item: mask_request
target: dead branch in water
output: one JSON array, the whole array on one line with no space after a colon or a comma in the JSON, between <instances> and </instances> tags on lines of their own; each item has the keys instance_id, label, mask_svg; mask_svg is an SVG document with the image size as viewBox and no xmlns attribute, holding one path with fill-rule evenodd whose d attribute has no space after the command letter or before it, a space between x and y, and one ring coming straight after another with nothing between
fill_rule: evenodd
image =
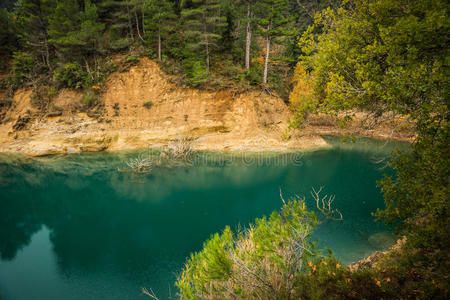
<instances>
[{"instance_id":1,"label":"dead branch in water","mask_svg":"<svg viewBox=\"0 0 450 300\"><path fill-rule=\"evenodd\" d=\"M194 153L194 148L193 150L191 139L185 136L180 136L173 140L169 141L168 145L167 145L166 149L163 150L162 155L172 159L185 159L190 156Z\"/></svg>"},{"instance_id":2,"label":"dead branch in water","mask_svg":"<svg viewBox=\"0 0 450 300\"><path fill-rule=\"evenodd\" d=\"M313 198L316 202L316 206L319 211L328 219L334 220L337 221L341 221L343 220L343 216L341 212L337 209L332 209L332 204L335 198L335 195L331 195L329 198L327 194L323 197L320 197L320 194L323 188L324 187L320 187L318 191L315 190L315 188L312 188L311 194Z\"/></svg>"},{"instance_id":3,"label":"dead branch in water","mask_svg":"<svg viewBox=\"0 0 450 300\"><path fill-rule=\"evenodd\" d=\"M145 158L141 155L137 156L139 157L129 159L126 163L127 165L130 169L128 170L124 170L118 169L119 172L130 171L130 172L134 172L140 174L144 174L148 173L152 170L153 164L152 160L149 158Z\"/></svg>"},{"instance_id":4,"label":"dead branch in water","mask_svg":"<svg viewBox=\"0 0 450 300\"><path fill-rule=\"evenodd\" d=\"M159 299L155 294L151 288L149 292L145 287L142 287L141 289L142 293L156 300L160 300Z\"/></svg>"}]
</instances>

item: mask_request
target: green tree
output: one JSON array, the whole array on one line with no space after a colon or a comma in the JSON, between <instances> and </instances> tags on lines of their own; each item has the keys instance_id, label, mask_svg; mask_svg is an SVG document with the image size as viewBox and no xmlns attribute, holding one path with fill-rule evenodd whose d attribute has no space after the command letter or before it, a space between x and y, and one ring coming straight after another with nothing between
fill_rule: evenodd
<instances>
[{"instance_id":1,"label":"green tree","mask_svg":"<svg viewBox=\"0 0 450 300\"><path fill-rule=\"evenodd\" d=\"M312 229L317 223L317 219L313 213L307 211L305 203L300 199L295 199L284 204L280 212L273 212L269 218L264 217L256 220L247 230L233 234L228 226L221 235L215 234L205 243L201 251L191 255L182 274L178 280L177 285L180 290L180 299L292 299L294 292L301 283L297 279L306 266L308 261L318 254L314 249L314 244L308 241Z\"/></svg>"},{"instance_id":2,"label":"green tree","mask_svg":"<svg viewBox=\"0 0 450 300\"><path fill-rule=\"evenodd\" d=\"M78 4L75 0L67 0L69 1L59 2L54 13L49 18L49 34L51 38L49 41L54 44L58 52L60 58L60 62L67 62L80 61L85 65L87 73L90 75L92 81L94 81L94 76L89 63L91 56L96 62L96 54L100 51L99 42L102 37L102 33L104 29L104 24L98 22L97 7L88 0L84 1L84 10L80 11Z\"/></svg>"},{"instance_id":3,"label":"green tree","mask_svg":"<svg viewBox=\"0 0 450 300\"><path fill-rule=\"evenodd\" d=\"M101 2L99 6L102 15L104 15L104 21L108 24L110 39L110 47L114 50L119 50L127 48L134 42L134 34L132 22L131 7L131 0L106 0Z\"/></svg>"},{"instance_id":4,"label":"green tree","mask_svg":"<svg viewBox=\"0 0 450 300\"><path fill-rule=\"evenodd\" d=\"M210 70L210 62L211 52L218 46L217 42L222 38L221 32L226 24L226 18L221 12L221 5L219 0L193 0L189 3L185 3L181 12L184 22L185 34L188 41L186 44L187 51L192 53L191 56L197 56L200 54L205 60L206 73L208 74Z\"/></svg>"},{"instance_id":5,"label":"green tree","mask_svg":"<svg viewBox=\"0 0 450 300\"><path fill-rule=\"evenodd\" d=\"M0 9L0 70L6 67L9 59L13 51L17 48L18 44L17 43L16 26L14 22L12 13L10 13L5 9Z\"/></svg>"},{"instance_id":6,"label":"green tree","mask_svg":"<svg viewBox=\"0 0 450 300\"><path fill-rule=\"evenodd\" d=\"M51 12L55 10L56 6L56 1L52 0L20 0L17 4L15 11L17 16L18 34L20 40L23 46L34 58L36 62L41 62L50 70L52 70L51 57L53 50L49 44L48 27L48 17Z\"/></svg>"},{"instance_id":7,"label":"green tree","mask_svg":"<svg viewBox=\"0 0 450 300\"><path fill-rule=\"evenodd\" d=\"M387 177L380 183L385 197L386 209L378 211L377 215L390 224L395 224L402 233L407 235L409 245L420 249L425 256L408 260L427 259L429 268L438 274L443 274L442 261L448 257L449 241L448 232L450 216L448 199L449 189L449 132L448 119L449 71L447 66L450 59L447 35L450 28L449 7L447 1L370 0L349 2L337 10L327 9L317 17L315 26L308 29L300 40L304 53L299 64L311 72L303 77L314 92L302 98L299 108L300 118L309 110L326 112L335 114L353 109L359 109L372 113L374 118L392 111L407 117L414 122L417 136L411 153L398 153L392 163L397 175ZM431 255L436 249L445 250L446 254ZM314 31L319 26L321 33ZM437 260L430 260L432 256Z\"/></svg>"},{"instance_id":8,"label":"green tree","mask_svg":"<svg viewBox=\"0 0 450 300\"><path fill-rule=\"evenodd\" d=\"M262 8L262 14L258 21L259 28L258 32L265 40L266 51L264 65L263 83L266 84L268 75L268 68L270 57L270 52L271 42L278 37L282 37L288 35L292 35L294 32L286 26L293 20L289 15L289 0L262 0L260 4Z\"/></svg>"},{"instance_id":9,"label":"green tree","mask_svg":"<svg viewBox=\"0 0 450 300\"><path fill-rule=\"evenodd\" d=\"M174 14L173 4L167 0L144 0L144 11L146 16L145 27L150 38L156 38L157 42L157 54L160 61L162 60L162 45L163 41L167 38L169 34L174 27L174 23L176 16L175 12Z\"/></svg>"},{"instance_id":10,"label":"green tree","mask_svg":"<svg viewBox=\"0 0 450 300\"><path fill-rule=\"evenodd\" d=\"M48 16L48 21L49 25L48 28L49 42L53 44L62 60L67 60L71 55L74 50L77 52L80 41L74 37L75 34L79 29L80 9L77 0L67 0L58 2L54 12Z\"/></svg>"}]
</instances>

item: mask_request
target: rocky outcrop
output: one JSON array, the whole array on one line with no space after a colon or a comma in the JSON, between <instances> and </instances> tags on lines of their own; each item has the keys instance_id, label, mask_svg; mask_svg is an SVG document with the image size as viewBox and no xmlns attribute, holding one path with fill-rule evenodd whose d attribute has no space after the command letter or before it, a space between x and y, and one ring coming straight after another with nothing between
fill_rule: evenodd
<instances>
[{"instance_id":1,"label":"rocky outcrop","mask_svg":"<svg viewBox=\"0 0 450 300\"><path fill-rule=\"evenodd\" d=\"M313 122L301 130L292 131L288 129L288 119L292 117L291 112L281 98L258 91L239 93L229 90L208 91L189 88L181 88L172 83L153 61L143 58L139 64L124 72L117 72L111 75L105 85L101 97L102 109L94 112L83 113L79 111L83 105L81 93L69 90L63 90L51 100L46 116L41 116L32 104L30 90L20 90L15 94L12 106L6 113L3 124L0 125L0 152L21 152L32 156L87 151L118 150L158 147L179 136L186 136L193 140L193 147L199 150L244 151L283 151L293 149L319 148L329 146L320 134L334 134L343 132L332 120L316 118ZM22 116L39 116L25 121Z\"/></svg>"},{"instance_id":2,"label":"rocky outcrop","mask_svg":"<svg viewBox=\"0 0 450 300\"><path fill-rule=\"evenodd\" d=\"M351 271L356 271L363 268L372 267L376 266L379 261L384 257L393 251L400 249L406 242L406 238L404 235L402 238L397 240L396 244L393 245L389 250L383 251L377 251L372 254L366 258L363 259L357 262L349 264L348 266Z\"/></svg>"}]
</instances>

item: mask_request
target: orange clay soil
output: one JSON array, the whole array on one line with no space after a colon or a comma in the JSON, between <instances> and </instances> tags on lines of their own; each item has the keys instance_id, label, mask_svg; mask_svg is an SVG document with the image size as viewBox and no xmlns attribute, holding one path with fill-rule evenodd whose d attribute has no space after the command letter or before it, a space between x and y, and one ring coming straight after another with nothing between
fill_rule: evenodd
<instances>
[{"instance_id":1,"label":"orange clay soil","mask_svg":"<svg viewBox=\"0 0 450 300\"><path fill-rule=\"evenodd\" d=\"M50 103L47 116L35 117L21 130L14 130L13 126L19 117L40 115L31 102L31 90L20 90L16 92L13 103L0 126L0 152L18 152L33 156L91 151L137 149L151 147L159 147L180 136L191 138L193 147L198 150L241 151L279 151L328 147L321 135L354 133L367 136L380 137L395 137L401 139L410 139L413 135L406 124L399 126L405 131L396 136L392 134L394 127L398 127L400 120L395 120L371 130L362 132L355 123L344 130L338 127L334 119L327 116L312 116L302 130L288 130L288 119L292 117L292 113L281 98L256 91L237 94L229 90L208 91L179 87L171 83L155 62L142 57L139 64L122 73L116 72L109 77L101 95L101 102L105 105L99 117L94 118L78 111L82 103L82 93L63 89ZM362 119L365 114L359 113L356 118Z\"/></svg>"}]
</instances>

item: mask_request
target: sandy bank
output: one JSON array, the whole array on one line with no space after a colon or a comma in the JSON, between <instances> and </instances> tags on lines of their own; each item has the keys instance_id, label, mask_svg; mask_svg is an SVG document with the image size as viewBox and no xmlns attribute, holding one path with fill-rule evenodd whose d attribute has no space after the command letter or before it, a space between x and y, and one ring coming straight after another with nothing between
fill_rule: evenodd
<instances>
[{"instance_id":1,"label":"sandy bank","mask_svg":"<svg viewBox=\"0 0 450 300\"><path fill-rule=\"evenodd\" d=\"M279 151L317 148L329 146L321 135L354 133L366 136L396 138L406 140L413 136L408 132L392 136L392 124L386 124L369 131L362 132L353 125L344 130L338 127L335 121L326 116L313 116L302 130L288 130L288 120L293 115L281 98L256 91L241 93L227 90L217 91L204 91L188 88L181 88L171 83L169 78L161 71L156 63L147 59L142 59L138 65L125 72L112 74L103 88L101 99L103 106L96 115L83 113L78 110L82 102L82 96L79 92L64 90L53 98L46 115L43 115L31 104L31 90L20 90L15 94L13 104L7 112L0 127L0 152L16 152L34 156L92 151L104 151L127 150L151 147L159 147L180 136L186 136L191 139L195 149L221 151ZM19 118L25 116L33 116L21 131L13 128Z\"/></svg>"}]
</instances>

